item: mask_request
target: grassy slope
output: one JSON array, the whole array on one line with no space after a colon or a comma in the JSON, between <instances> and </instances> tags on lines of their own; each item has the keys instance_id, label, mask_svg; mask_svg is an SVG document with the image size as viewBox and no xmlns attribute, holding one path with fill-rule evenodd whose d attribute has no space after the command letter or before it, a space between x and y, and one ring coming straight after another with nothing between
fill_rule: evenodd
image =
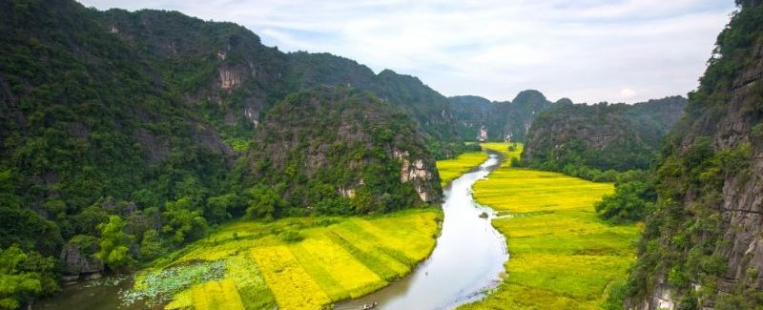
<instances>
[{"instance_id":1,"label":"grassy slope","mask_svg":"<svg viewBox=\"0 0 763 310\"><path fill-rule=\"evenodd\" d=\"M441 211L437 209L418 209L399 212L374 218L344 217L290 218L267 223L246 221L238 222L224 226L208 238L195 243L162 262L157 262L154 268L145 270L136 276L136 291L152 297L162 293L173 296L165 309L272 309L276 304L283 310L320 309L333 302L369 293L410 272L414 265L428 256L433 249L441 218ZM282 237L285 231L299 232L304 240L288 243ZM216 274L212 267L195 268L202 264L225 266ZM194 268L206 270L200 274L194 273Z\"/></svg>"},{"instance_id":2,"label":"grassy slope","mask_svg":"<svg viewBox=\"0 0 763 310\"><path fill-rule=\"evenodd\" d=\"M476 199L481 203L492 207L507 216L494 220L493 225L506 236L511 257L506 266L509 275L495 292L482 301L461 307L468 309L598 309L610 284L626 276L626 271L635 258L634 242L638 239L636 225L612 226L600 220L593 209L593 203L614 190L611 183L594 183L556 173L510 168L508 160L485 180L478 182L474 187ZM522 149L510 153L506 144L482 145L510 156L518 156Z\"/></svg>"}]
</instances>

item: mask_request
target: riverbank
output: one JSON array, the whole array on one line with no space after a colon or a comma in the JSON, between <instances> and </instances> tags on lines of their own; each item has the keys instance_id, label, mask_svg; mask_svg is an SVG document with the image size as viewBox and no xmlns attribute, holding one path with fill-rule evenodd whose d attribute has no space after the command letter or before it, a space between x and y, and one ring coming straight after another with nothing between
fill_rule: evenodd
<instances>
[{"instance_id":1,"label":"riverbank","mask_svg":"<svg viewBox=\"0 0 763 310\"><path fill-rule=\"evenodd\" d=\"M436 164L440 177L440 182L443 188L452 181L467 172L477 167L488 159L488 152L467 152L469 153L464 153L453 159L442 160L438 160Z\"/></svg>"},{"instance_id":2,"label":"riverbank","mask_svg":"<svg viewBox=\"0 0 763 310\"><path fill-rule=\"evenodd\" d=\"M280 309L301 310L322 309L339 300L358 297L372 292L409 273L414 266L431 254L442 218L442 210L430 208L403 211L376 217L324 217L290 218L269 222L242 221L226 225L206 239L194 243L150 269L144 270L135 275L135 287L127 296L133 299L161 297L160 302L168 302L164 309L270 309L277 305Z\"/></svg>"},{"instance_id":3,"label":"riverbank","mask_svg":"<svg viewBox=\"0 0 763 310\"><path fill-rule=\"evenodd\" d=\"M486 179L478 182L474 187L475 199L480 203L491 207L501 214L493 223L497 230L506 235L510 258L506 264L508 276L500 286L485 299L459 309L599 309L612 284L626 277L626 271L635 259L635 243L639 237L636 225L611 225L601 220L594 211L593 204L604 195L612 193L614 187L609 183L595 183L559 174L510 167L511 158L521 154L521 146L512 152L508 151L508 144L494 143L482 145L506 156L504 163Z\"/></svg>"},{"instance_id":4,"label":"riverbank","mask_svg":"<svg viewBox=\"0 0 763 310\"><path fill-rule=\"evenodd\" d=\"M478 156L461 157L456 161L451 160L451 169L458 171L468 171L452 181L445 188L445 200L442 206L444 217L441 233L437 240L437 244L431 256L416 268L413 273L381 290L361 298L337 304L336 310L357 310L368 304L377 303L376 310L425 309L450 309L483 298L485 291L492 289L501 282L501 277L504 272L504 264L508 258L504 237L490 223L495 214L492 209L476 204L472 196L472 185L490 174L500 163L500 158L492 153L489 158L475 167L470 159Z\"/></svg>"}]
</instances>

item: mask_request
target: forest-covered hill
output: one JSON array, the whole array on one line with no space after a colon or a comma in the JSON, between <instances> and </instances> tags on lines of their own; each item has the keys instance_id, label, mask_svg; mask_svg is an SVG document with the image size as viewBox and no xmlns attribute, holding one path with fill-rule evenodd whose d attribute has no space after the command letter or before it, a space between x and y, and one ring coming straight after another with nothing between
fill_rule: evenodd
<instances>
[{"instance_id":1,"label":"forest-covered hill","mask_svg":"<svg viewBox=\"0 0 763 310\"><path fill-rule=\"evenodd\" d=\"M527 138L527 133L537 115L553 105L541 92L534 90L527 90L519 93L511 102L494 102L478 96L457 96L449 98L450 106L457 123L458 133L463 140L474 140L478 138L481 129L487 130L487 141L506 141L525 142ZM559 102L569 102L567 98Z\"/></svg>"},{"instance_id":2,"label":"forest-covered hill","mask_svg":"<svg viewBox=\"0 0 763 310\"><path fill-rule=\"evenodd\" d=\"M538 115L529 131L522 159L525 164L551 170L562 171L567 165L584 166L601 170L612 170L623 171L637 169L647 169L658 154L660 142L672 126L682 114L686 99L682 97L670 97L631 105L602 103L591 105L564 103L556 104Z\"/></svg>"},{"instance_id":3,"label":"forest-covered hill","mask_svg":"<svg viewBox=\"0 0 763 310\"><path fill-rule=\"evenodd\" d=\"M121 270L156 257L206 235L208 228L237 217L265 218L296 214L366 214L424 205L441 198L439 178L434 165L435 156L451 156L465 147L457 136L447 99L415 78L386 71L376 74L355 62L328 54L284 53L263 45L255 34L236 24L203 21L177 12L113 10L102 12L86 8L71 0L0 0L0 243L3 272L23 285L11 285L0 292L2 307L13 308L35 297L56 292L58 276L97 273L106 268Z\"/></svg>"}]
</instances>

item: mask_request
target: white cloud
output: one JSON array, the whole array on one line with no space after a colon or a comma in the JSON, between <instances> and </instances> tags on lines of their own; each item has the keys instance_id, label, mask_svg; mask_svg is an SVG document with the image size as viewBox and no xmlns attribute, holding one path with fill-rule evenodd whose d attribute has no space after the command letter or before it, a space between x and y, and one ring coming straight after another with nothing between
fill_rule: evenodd
<instances>
[{"instance_id":1,"label":"white cloud","mask_svg":"<svg viewBox=\"0 0 763 310\"><path fill-rule=\"evenodd\" d=\"M475 94L498 100L508 100L521 90L531 88L541 90L551 99L569 97L578 102L621 101L632 102L688 92L695 87L713 47L714 40L734 8L732 0L575 0L511 0L464 1L460 0L354 0L204 0L79 0L85 4L103 9L117 7L129 9L149 8L175 10L207 20L230 21L244 25L262 37L265 43L287 51L301 50L332 53L357 60L377 71L387 68L403 73L415 75L444 95Z\"/></svg>"},{"instance_id":2,"label":"white cloud","mask_svg":"<svg viewBox=\"0 0 763 310\"><path fill-rule=\"evenodd\" d=\"M635 90L628 88L624 88L620 90L620 97L624 99L629 99L637 95L637 93Z\"/></svg>"}]
</instances>

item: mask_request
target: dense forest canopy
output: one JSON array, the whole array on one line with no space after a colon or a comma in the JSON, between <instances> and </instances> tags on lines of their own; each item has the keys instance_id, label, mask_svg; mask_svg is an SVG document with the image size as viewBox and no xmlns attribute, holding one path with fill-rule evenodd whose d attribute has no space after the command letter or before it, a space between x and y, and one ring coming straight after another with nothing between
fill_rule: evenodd
<instances>
[{"instance_id":1,"label":"dense forest canopy","mask_svg":"<svg viewBox=\"0 0 763 310\"><path fill-rule=\"evenodd\" d=\"M477 138L484 127L489 141L527 142L521 160L511 164L562 172L591 180L616 182L616 191L596 205L596 210L612 224L647 220L638 260L626 286L614 287L620 299L610 304L652 304L653 297L667 290L674 292L681 309L699 309L711 304L717 309L752 309L760 303L760 229L760 168L763 108L761 76L763 10L757 0L736 0L742 8L721 35L698 90L685 97L672 97L635 104L574 104L567 98L553 103L537 90L523 91L510 101L496 103L477 96L445 97L417 78L387 70L378 73L355 61L325 53L285 52L263 45L259 37L239 24L208 22L176 12L108 10L104 12L87 8L71 0L0 0L0 309L15 309L58 291L61 276L77 278L82 274L128 271L206 236L220 225L235 219L266 221L285 216L376 214L437 203L443 196L435 161L480 147L463 143Z\"/></svg>"},{"instance_id":2,"label":"dense forest canopy","mask_svg":"<svg viewBox=\"0 0 763 310\"><path fill-rule=\"evenodd\" d=\"M216 225L240 217L263 219L296 214L369 214L419 206L439 200L441 191L433 156L452 156L466 148L456 135L447 99L415 78L388 71L375 74L360 64L328 54L286 53L262 45L258 37L241 26L229 23L207 22L175 12L110 10L105 12L88 9L71 0L1 0L0 9L0 240L3 286L0 308L15 308L36 297L56 292L58 275L129 269L206 235ZM306 167L298 161L318 158L314 166Z\"/></svg>"},{"instance_id":3,"label":"dense forest canopy","mask_svg":"<svg viewBox=\"0 0 763 310\"><path fill-rule=\"evenodd\" d=\"M686 99L681 97L670 97L632 105L602 103L591 105L565 103L555 104L552 108L540 113L530 129L522 158L526 164L552 170L562 171L568 165L589 167L604 171L612 169L618 171L637 169L647 169L658 152L660 143L670 128L682 114Z\"/></svg>"}]
</instances>

